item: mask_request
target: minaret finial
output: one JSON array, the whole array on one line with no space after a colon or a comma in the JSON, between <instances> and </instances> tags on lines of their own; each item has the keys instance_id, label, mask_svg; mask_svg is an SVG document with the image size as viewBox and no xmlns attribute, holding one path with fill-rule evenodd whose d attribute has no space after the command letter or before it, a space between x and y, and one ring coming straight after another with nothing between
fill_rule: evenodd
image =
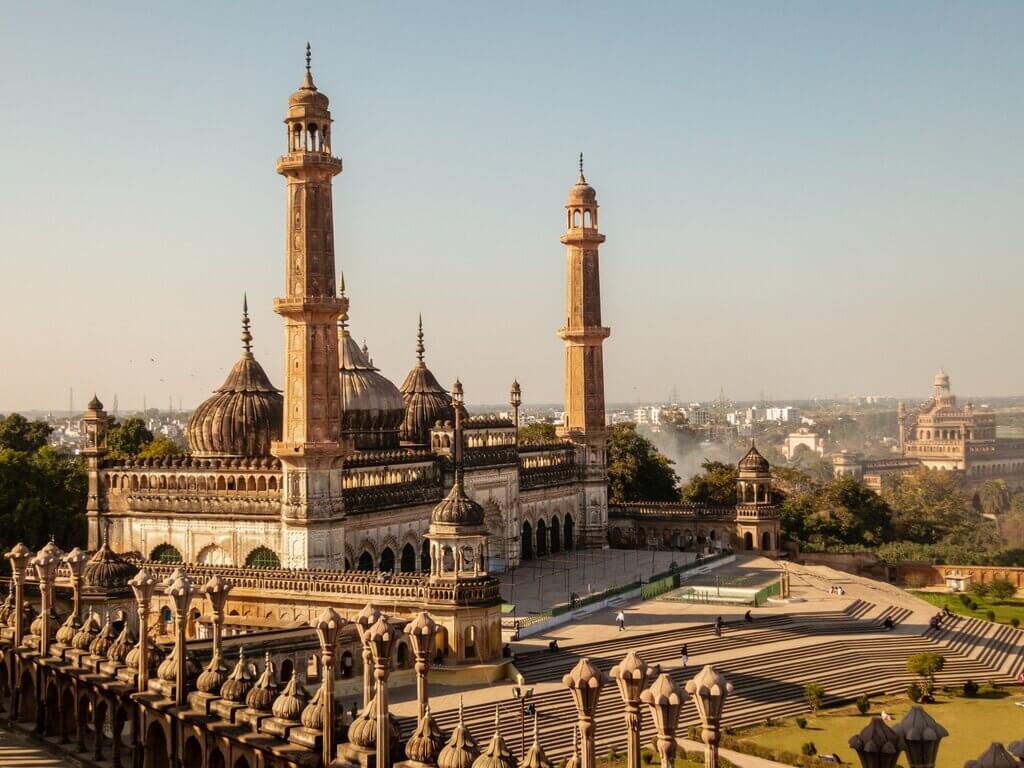
<instances>
[{"instance_id":1,"label":"minaret finial","mask_svg":"<svg viewBox=\"0 0 1024 768\"><path fill-rule=\"evenodd\" d=\"M455 476L454 484L461 488L463 480L463 425L462 420L463 398L463 387L461 382L457 377L452 387L451 398L452 406L454 413L454 429L453 460Z\"/></svg>"},{"instance_id":2,"label":"minaret finial","mask_svg":"<svg viewBox=\"0 0 1024 768\"><path fill-rule=\"evenodd\" d=\"M425 353L422 313L419 313L416 352L418 362L421 366L424 362L424 351Z\"/></svg>"},{"instance_id":3,"label":"minaret finial","mask_svg":"<svg viewBox=\"0 0 1024 768\"><path fill-rule=\"evenodd\" d=\"M307 73L311 73L311 46L308 40L306 46L306 52L305 56L306 64L306 69Z\"/></svg>"},{"instance_id":4,"label":"minaret finial","mask_svg":"<svg viewBox=\"0 0 1024 768\"><path fill-rule=\"evenodd\" d=\"M343 334L347 333L348 310L346 301L345 308L339 315L338 322L338 326L341 330ZM346 298L346 288L344 272L341 272L339 276L339 283L338 294L340 298Z\"/></svg>"},{"instance_id":5,"label":"minaret finial","mask_svg":"<svg viewBox=\"0 0 1024 768\"><path fill-rule=\"evenodd\" d=\"M585 183L586 181L584 174L584 156L582 152L580 152L579 157L579 183Z\"/></svg>"},{"instance_id":6,"label":"minaret finial","mask_svg":"<svg viewBox=\"0 0 1024 768\"><path fill-rule=\"evenodd\" d=\"M250 323L247 305L247 294L243 293L242 331L241 338L243 344L243 348L246 355L251 356L251 347L252 335L250 329Z\"/></svg>"}]
</instances>

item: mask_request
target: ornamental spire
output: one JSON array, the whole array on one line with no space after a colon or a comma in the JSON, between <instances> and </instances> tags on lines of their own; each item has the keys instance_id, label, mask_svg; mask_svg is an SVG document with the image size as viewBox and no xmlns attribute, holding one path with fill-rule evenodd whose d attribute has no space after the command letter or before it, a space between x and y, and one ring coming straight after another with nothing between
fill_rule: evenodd
<instances>
[{"instance_id":1,"label":"ornamental spire","mask_svg":"<svg viewBox=\"0 0 1024 768\"><path fill-rule=\"evenodd\" d=\"M580 152L579 157L579 178L577 183L585 184L586 180L584 174L584 156L582 152Z\"/></svg>"},{"instance_id":2,"label":"ornamental spire","mask_svg":"<svg viewBox=\"0 0 1024 768\"><path fill-rule=\"evenodd\" d=\"M250 329L250 323L247 304L247 294L243 293L242 329L241 339L245 356L252 357L251 344L253 338Z\"/></svg>"},{"instance_id":3,"label":"ornamental spire","mask_svg":"<svg viewBox=\"0 0 1024 768\"><path fill-rule=\"evenodd\" d=\"M306 60L304 81L302 87L314 90L316 90L311 73L311 47L309 42L307 40L305 59Z\"/></svg>"},{"instance_id":4,"label":"ornamental spire","mask_svg":"<svg viewBox=\"0 0 1024 768\"><path fill-rule=\"evenodd\" d=\"M419 365L424 365L424 354L425 352L422 313L419 314L416 351L417 359Z\"/></svg>"}]
</instances>

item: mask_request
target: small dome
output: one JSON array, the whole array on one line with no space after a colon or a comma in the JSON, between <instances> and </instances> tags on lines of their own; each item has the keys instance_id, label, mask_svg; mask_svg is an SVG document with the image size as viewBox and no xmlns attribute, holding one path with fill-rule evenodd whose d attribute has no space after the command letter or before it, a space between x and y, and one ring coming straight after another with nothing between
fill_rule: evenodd
<instances>
[{"instance_id":1,"label":"small dome","mask_svg":"<svg viewBox=\"0 0 1024 768\"><path fill-rule=\"evenodd\" d=\"M322 684L303 710L300 717L300 721L303 726L312 730L323 730L323 716L325 708L324 703L326 696L326 689ZM352 735L350 726L349 736L351 741Z\"/></svg>"},{"instance_id":2,"label":"small dome","mask_svg":"<svg viewBox=\"0 0 1024 768\"><path fill-rule=\"evenodd\" d=\"M934 384L935 388L950 389L950 379L949 375L945 373L941 367L935 375Z\"/></svg>"},{"instance_id":3,"label":"small dome","mask_svg":"<svg viewBox=\"0 0 1024 768\"><path fill-rule=\"evenodd\" d=\"M112 625L108 614L104 624L97 635L90 644L89 649L90 653L98 657L105 658L108 652L113 645L117 638L117 634Z\"/></svg>"},{"instance_id":4,"label":"small dome","mask_svg":"<svg viewBox=\"0 0 1024 768\"><path fill-rule=\"evenodd\" d=\"M228 674L227 670L223 663L222 658L219 654L214 654L210 661L198 677L196 684L197 689L201 692L206 694L217 695L226 681Z\"/></svg>"},{"instance_id":5,"label":"small dome","mask_svg":"<svg viewBox=\"0 0 1024 768\"><path fill-rule=\"evenodd\" d=\"M72 642L73 647L79 650L88 651L91 643L98 633L99 629L94 617L90 615L83 624L81 628L75 635Z\"/></svg>"},{"instance_id":6,"label":"small dome","mask_svg":"<svg viewBox=\"0 0 1024 768\"><path fill-rule=\"evenodd\" d=\"M70 646L79 628L77 617L74 613L70 613L62 625L57 631L55 637L56 642L65 646Z\"/></svg>"},{"instance_id":7,"label":"small dome","mask_svg":"<svg viewBox=\"0 0 1024 768\"><path fill-rule=\"evenodd\" d=\"M104 542L84 566L82 577L84 585L97 588L116 589L127 587L129 581L137 571L136 567L125 561Z\"/></svg>"},{"instance_id":8,"label":"small dome","mask_svg":"<svg viewBox=\"0 0 1024 768\"><path fill-rule=\"evenodd\" d=\"M579 175L576 184L569 191L567 201L567 206L577 206L581 205L592 206L596 206L596 192L587 182L583 170L583 154L581 153L579 157Z\"/></svg>"},{"instance_id":9,"label":"small dome","mask_svg":"<svg viewBox=\"0 0 1024 768\"><path fill-rule=\"evenodd\" d=\"M454 417L451 398L447 391L441 386L434 375L425 365L422 321L420 319L417 348L417 363L407 376L400 390L404 401L405 414L400 430L401 440L423 445L429 444L431 428L438 422L452 421Z\"/></svg>"},{"instance_id":10,"label":"small dome","mask_svg":"<svg viewBox=\"0 0 1024 768\"><path fill-rule=\"evenodd\" d=\"M755 446L751 445L751 447L738 464L738 467L741 472L749 472L766 473L770 472L770 466L768 462L757 450Z\"/></svg>"},{"instance_id":11,"label":"small dome","mask_svg":"<svg viewBox=\"0 0 1024 768\"><path fill-rule=\"evenodd\" d=\"M187 427L188 441L191 453L196 457L231 456L257 457L269 455L271 443L280 439L282 430L283 399L251 352L247 301L243 306L243 353L220 388L194 411Z\"/></svg>"},{"instance_id":12,"label":"small dome","mask_svg":"<svg viewBox=\"0 0 1024 768\"><path fill-rule=\"evenodd\" d=\"M119 664L123 664L132 649L134 645L134 635L126 622L121 632L108 650L107 655L108 660Z\"/></svg>"},{"instance_id":13,"label":"small dome","mask_svg":"<svg viewBox=\"0 0 1024 768\"><path fill-rule=\"evenodd\" d=\"M92 398L89 402L87 406L87 410L94 411L101 411L104 407L102 403L94 393Z\"/></svg>"},{"instance_id":14,"label":"small dome","mask_svg":"<svg viewBox=\"0 0 1024 768\"><path fill-rule=\"evenodd\" d=\"M445 743L443 736L430 711L429 704L427 704L423 715L418 721L416 729L406 744L405 751L408 758L417 762L427 764L436 764L437 758Z\"/></svg>"},{"instance_id":15,"label":"small dome","mask_svg":"<svg viewBox=\"0 0 1024 768\"><path fill-rule=\"evenodd\" d=\"M405 417L405 403L399 389L389 380L381 374L352 338L344 324L339 335L339 365L342 427L344 433L354 438L356 448L362 450L375 450L399 447L399 429Z\"/></svg>"},{"instance_id":16,"label":"small dome","mask_svg":"<svg viewBox=\"0 0 1024 768\"><path fill-rule=\"evenodd\" d=\"M318 91L312 79L311 71L307 68L303 83L298 90L292 93L289 97L288 102L290 108L299 107L308 107L319 111L326 112L329 106L329 98L323 93Z\"/></svg>"},{"instance_id":17,"label":"small dome","mask_svg":"<svg viewBox=\"0 0 1024 768\"><path fill-rule=\"evenodd\" d=\"M480 756L479 749L473 736L464 722L462 707L460 702L459 720L447 742L438 756L437 762L438 768L471 768L476 759Z\"/></svg>"},{"instance_id":18,"label":"small dome","mask_svg":"<svg viewBox=\"0 0 1024 768\"><path fill-rule=\"evenodd\" d=\"M461 478L457 478L456 482L445 498L434 507L431 516L431 523L465 526L482 526L484 521L484 510L482 506L467 496L462 485Z\"/></svg>"}]
</instances>

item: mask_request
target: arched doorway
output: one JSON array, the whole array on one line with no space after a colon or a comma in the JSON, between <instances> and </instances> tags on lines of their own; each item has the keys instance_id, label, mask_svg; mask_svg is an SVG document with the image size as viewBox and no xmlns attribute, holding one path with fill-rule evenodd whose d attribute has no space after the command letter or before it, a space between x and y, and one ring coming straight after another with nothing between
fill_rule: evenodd
<instances>
[{"instance_id":1,"label":"arched doorway","mask_svg":"<svg viewBox=\"0 0 1024 768\"><path fill-rule=\"evenodd\" d=\"M197 555L197 562L202 565L232 565L231 557L228 552L214 543L203 548Z\"/></svg>"},{"instance_id":2,"label":"arched doorway","mask_svg":"<svg viewBox=\"0 0 1024 768\"><path fill-rule=\"evenodd\" d=\"M77 736L76 723L76 714L74 696L71 687L67 686L63 691L61 695L61 704L60 708L61 722L61 740L65 742L69 741L73 736Z\"/></svg>"},{"instance_id":3,"label":"arched doorway","mask_svg":"<svg viewBox=\"0 0 1024 768\"><path fill-rule=\"evenodd\" d=\"M370 571L374 569L373 560L372 556L368 551L364 550L360 555L357 565L358 570L365 571Z\"/></svg>"},{"instance_id":4,"label":"arched doorway","mask_svg":"<svg viewBox=\"0 0 1024 768\"><path fill-rule=\"evenodd\" d=\"M279 679L282 684L286 683L290 680L294 673L294 665L292 659L284 659L281 664L280 668Z\"/></svg>"},{"instance_id":5,"label":"arched doorway","mask_svg":"<svg viewBox=\"0 0 1024 768\"><path fill-rule=\"evenodd\" d=\"M225 768L225 763L223 755L218 748L212 748L208 762L208 768Z\"/></svg>"},{"instance_id":6,"label":"arched doorway","mask_svg":"<svg viewBox=\"0 0 1024 768\"><path fill-rule=\"evenodd\" d=\"M424 540L421 545L420 558L420 570L427 573L431 572L431 560L429 542L428 540Z\"/></svg>"},{"instance_id":7,"label":"arched doorway","mask_svg":"<svg viewBox=\"0 0 1024 768\"><path fill-rule=\"evenodd\" d=\"M19 692L18 721L23 722L34 722L36 718L36 701L35 688L32 676L29 670L25 670L21 677L21 681Z\"/></svg>"},{"instance_id":8,"label":"arched doorway","mask_svg":"<svg viewBox=\"0 0 1024 768\"><path fill-rule=\"evenodd\" d=\"M398 669L406 669L409 665L409 651L407 643L399 643L397 648L396 657L396 661Z\"/></svg>"},{"instance_id":9,"label":"arched doorway","mask_svg":"<svg viewBox=\"0 0 1024 768\"><path fill-rule=\"evenodd\" d=\"M762 535L761 548L765 551L772 551L772 541L771 532L765 531Z\"/></svg>"},{"instance_id":10,"label":"arched doorway","mask_svg":"<svg viewBox=\"0 0 1024 768\"><path fill-rule=\"evenodd\" d=\"M401 572L406 573L415 571L416 567L416 555L415 550L411 544L407 543L402 549L401 562Z\"/></svg>"},{"instance_id":11,"label":"arched doorway","mask_svg":"<svg viewBox=\"0 0 1024 768\"><path fill-rule=\"evenodd\" d=\"M395 558L393 550L389 547L385 547L380 556L380 570L386 572L393 572L395 568Z\"/></svg>"},{"instance_id":12,"label":"arched doorway","mask_svg":"<svg viewBox=\"0 0 1024 768\"><path fill-rule=\"evenodd\" d=\"M245 756L241 756L236 759L233 768L251 768L248 760Z\"/></svg>"},{"instance_id":13,"label":"arched doorway","mask_svg":"<svg viewBox=\"0 0 1024 768\"><path fill-rule=\"evenodd\" d=\"M533 545L532 528L529 521L524 521L521 530L521 550L520 557L522 561L532 560L533 556Z\"/></svg>"},{"instance_id":14,"label":"arched doorway","mask_svg":"<svg viewBox=\"0 0 1024 768\"><path fill-rule=\"evenodd\" d=\"M750 531L745 532L743 537L744 545L744 550L753 550L754 544L753 536Z\"/></svg>"},{"instance_id":15,"label":"arched doorway","mask_svg":"<svg viewBox=\"0 0 1024 768\"><path fill-rule=\"evenodd\" d=\"M475 658L477 655L477 638L475 626L469 625L464 632L464 654L466 658ZM540 529L538 525L538 532Z\"/></svg>"},{"instance_id":16,"label":"arched doorway","mask_svg":"<svg viewBox=\"0 0 1024 768\"><path fill-rule=\"evenodd\" d=\"M183 768L203 768L203 758L201 746L195 737L189 737L185 742L182 756Z\"/></svg>"},{"instance_id":17,"label":"arched doorway","mask_svg":"<svg viewBox=\"0 0 1024 768\"><path fill-rule=\"evenodd\" d=\"M550 533L551 541L551 553L556 554L560 552L561 548L561 539L560 522L558 516L556 515L552 517Z\"/></svg>"},{"instance_id":18,"label":"arched doorway","mask_svg":"<svg viewBox=\"0 0 1024 768\"><path fill-rule=\"evenodd\" d=\"M144 753L144 768L169 768L168 750L166 737L162 725L153 721L147 729Z\"/></svg>"},{"instance_id":19,"label":"arched doorway","mask_svg":"<svg viewBox=\"0 0 1024 768\"><path fill-rule=\"evenodd\" d=\"M575 547L574 538L574 521L572 515L567 513L564 520L563 529L563 541L564 549L568 551L571 550Z\"/></svg>"},{"instance_id":20,"label":"arched doorway","mask_svg":"<svg viewBox=\"0 0 1024 768\"><path fill-rule=\"evenodd\" d=\"M548 551L547 530L547 525L544 519L540 518L537 522L536 537L536 552L538 557L546 555Z\"/></svg>"}]
</instances>

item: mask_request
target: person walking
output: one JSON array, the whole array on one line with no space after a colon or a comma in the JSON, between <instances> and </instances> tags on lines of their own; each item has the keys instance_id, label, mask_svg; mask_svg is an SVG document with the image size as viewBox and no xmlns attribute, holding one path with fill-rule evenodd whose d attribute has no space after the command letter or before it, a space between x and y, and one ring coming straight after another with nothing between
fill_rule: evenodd
<instances>
[{"instance_id":1,"label":"person walking","mask_svg":"<svg viewBox=\"0 0 1024 768\"><path fill-rule=\"evenodd\" d=\"M688 648L686 643L684 643L681 648L680 653L682 668L686 668L688 664Z\"/></svg>"},{"instance_id":2,"label":"person walking","mask_svg":"<svg viewBox=\"0 0 1024 768\"><path fill-rule=\"evenodd\" d=\"M722 635L723 621L721 616L718 616L715 623L715 633L717 637L721 637Z\"/></svg>"},{"instance_id":3,"label":"person walking","mask_svg":"<svg viewBox=\"0 0 1024 768\"><path fill-rule=\"evenodd\" d=\"M615 620L618 626L619 632L624 631L625 625L625 617L624 613L621 609L616 615Z\"/></svg>"}]
</instances>

